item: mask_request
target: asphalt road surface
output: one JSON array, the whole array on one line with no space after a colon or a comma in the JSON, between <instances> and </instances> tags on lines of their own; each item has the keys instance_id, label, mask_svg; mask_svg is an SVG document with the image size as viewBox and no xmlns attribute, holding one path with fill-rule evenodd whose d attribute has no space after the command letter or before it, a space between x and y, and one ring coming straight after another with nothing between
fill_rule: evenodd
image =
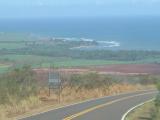
<instances>
[{"instance_id":1,"label":"asphalt road surface","mask_svg":"<svg viewBox=\"0 0 160 120\"><path fill-rule=\"evenodd\" d=\"M148 91L139 91L131 93L126 93L113 96L110 96L98 99L88 101L81 103L68 106L56 109L46 112L29 117L21 119L22 120L121 120L122 116L131 108L139 104L154 98L155 97L157 92L154 90L150 90Z\"/></svg>"}]
</instances>

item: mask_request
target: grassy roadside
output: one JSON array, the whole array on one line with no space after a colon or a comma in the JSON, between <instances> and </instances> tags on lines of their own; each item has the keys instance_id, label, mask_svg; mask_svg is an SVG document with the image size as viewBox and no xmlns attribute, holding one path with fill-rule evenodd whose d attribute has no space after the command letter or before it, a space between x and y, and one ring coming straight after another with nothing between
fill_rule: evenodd
<instances>
[{"instance_id":1,"label":"grassy roadside","mask_svg":"<svg viewBox=\"0 0 160 120\"><path fill-rule=\"evenodd\" d=\"M157 79L156 85L159 92L158 93L154 101L147 103L142 106L141 106L138 108L130 112L127 117L126 120L159 120L160 118L160 81L158 80Z\"/></svg>"},{"instance_id":2,"label":"grassy roadside","mask_svg":"<svg viewBox=\"0 0 160 120\"><path fill-rule=\"evenodd\" d=\"M154 108L154 102L152 101L153 102L146 103L142 106L141 106L134 110L130 112L127 116L125 120L151 120L151 115L152 111Z\"/></svg>"},{"instance_id":3,"label":"grassy roadside","mask_svg":"<svg viewBox=\"0 0 160 120\"><path fill-rule=\"evenodd\" d=\"M40 96L42 97L43 95L43 100L45 97L45 101L41 102L41 106L36 108L29 111L27 111L23 114L18 115L18 117L16 116L11 116L14 118L21 118L33 115L37 113L43 112L56 108L63 106L80 102L91 99L100 98L106 96L113 95L125 92L131 92L142 89L142 86L136 85L138 86L134 86L125 84L120 84L122 85L113 85L111 89L110 87L110 90L101 88L97 88L88 90L89 89L84 89L84 88L78 91L76 89L78 88L71 88L67 87L63 89L61 96L61 103L59 103L56 101L57 97L55 93L51 93L53 94L49 97L47 95L46 97L47 91L42 91Z\"/></svg>"}]
</instances>

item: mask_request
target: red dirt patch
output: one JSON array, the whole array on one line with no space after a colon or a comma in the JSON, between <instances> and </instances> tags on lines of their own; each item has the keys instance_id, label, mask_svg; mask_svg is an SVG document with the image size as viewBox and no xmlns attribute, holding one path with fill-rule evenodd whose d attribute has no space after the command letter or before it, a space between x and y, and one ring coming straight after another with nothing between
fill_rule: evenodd
<instances>
[{"instance_id":1,"label":"red dirt patch","mask_svg":"<svg viewBox=\"0 0 160 120\"><path fill-rule=\"evenodd\" d=\"M160 64L121 64L117 65L110 65L100 66L95 68L97 72L112 73L117 73L132 74L160 74Z\"/></svg>"},{"instance_id":2,"label":"red dirt patch","mask_svg":"<svg viewBox=\"0 0 160 120\"><path fill-rule=\"evenodd\" d=\"M125 74L160 74L160 64L117 64L119 65L115 64L117 65L111 65L99 66L84 68L67 68L59 69L60 72L69 73L84 73L94 71L102 73L114 74L118 73ZM45 68L47 69L35 69L33 70L37 72L35 73L41 74L50 72L49 71L49 69Z\"/></svg>"}]
</instances>

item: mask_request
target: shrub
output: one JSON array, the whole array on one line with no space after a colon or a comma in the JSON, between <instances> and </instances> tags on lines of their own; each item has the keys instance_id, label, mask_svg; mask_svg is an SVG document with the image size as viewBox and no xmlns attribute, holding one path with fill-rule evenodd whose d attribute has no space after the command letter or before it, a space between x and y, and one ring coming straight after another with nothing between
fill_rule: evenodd
<instances>
[{"instance_id":1,"label":"shrub","mask_svg":"<svg viewBox=\"0 0 160 120\"><path fill-rule=\"evenodd\" d=\"M34 74L30 67L26 66L22 67L24 68L14 69L14 70L10 72L5 74L5 75L0 76L0 104L10 103L11 105L11 101L10 98L13 98L17 100L17 102L26 98L32 95L34 95L36 94L36 90Z\"/></svg>"},{"instance_id":2,"label":"shrub","mask_svg":"<svg viewBox=\"0 0 160 120\"><path fill-rule=\"evenodd\" d=\"M159 91L157 96L155 100L155 109L152 114L152 120L159 120L160 116L160 80L159 82L158 80L156 85L158 90Z\"/></svg>"},{"instance_id":3,"label":"shrub","mask_svg":"<svg viewBox=\"0 0 160 120\"><path fill-rule=\"evenodd\" d=\"M101 75L97 73L88 73L86 74L74 74L70 76L70 79L68 79L68 83L71 88L76 87L78 91L79 90L84 88L85 89L103 88L108 89L109 89L109 88L114 82L112 78L106 75Z\"/></svg>"}]
</instances>

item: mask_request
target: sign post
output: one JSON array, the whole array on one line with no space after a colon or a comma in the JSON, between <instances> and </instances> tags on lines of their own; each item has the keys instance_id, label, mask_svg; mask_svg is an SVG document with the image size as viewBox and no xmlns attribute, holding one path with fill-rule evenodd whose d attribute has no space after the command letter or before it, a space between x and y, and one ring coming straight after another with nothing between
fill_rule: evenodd
<instances>
[{"instance_id":1,"label":"sign post","mask_svg":"<svg viewBox=\"0 0 160 120\"><path fill-rule=\"evenodd\" d=\"M60 103L61 89L61 83L60 74L58 70L52 69L50 67L48 76L49 88L49 97L51 94L51 90L57 90L58 92L58 100Z\"/></svg>"}]
</instances>

